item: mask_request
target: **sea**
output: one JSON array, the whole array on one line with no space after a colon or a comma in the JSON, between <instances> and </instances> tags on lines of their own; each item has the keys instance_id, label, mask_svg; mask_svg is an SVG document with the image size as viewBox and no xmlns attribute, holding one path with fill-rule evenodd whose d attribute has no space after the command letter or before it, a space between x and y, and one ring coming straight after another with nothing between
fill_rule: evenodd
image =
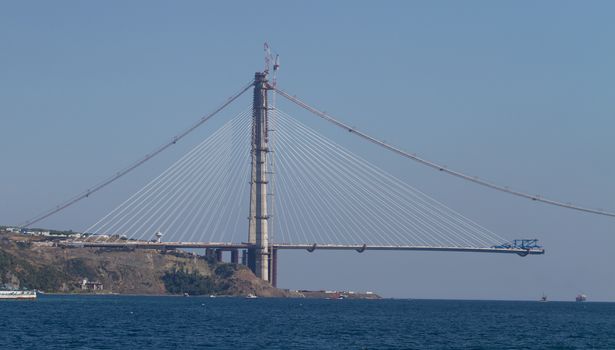
<instances>
[{"instance_id":1,"label":"sea","mask_svg":"<svg viewBox=\"0 0 615 350\"><path fill-rule=\"evenodd\" d=\"M131 296L78 296L44 295L33 301L0 301L0 349L299 349L615 349L615 303L580 302L476 301L446 300L348 300L211 298L205 297Z\"/></svg>"}]
</instances>

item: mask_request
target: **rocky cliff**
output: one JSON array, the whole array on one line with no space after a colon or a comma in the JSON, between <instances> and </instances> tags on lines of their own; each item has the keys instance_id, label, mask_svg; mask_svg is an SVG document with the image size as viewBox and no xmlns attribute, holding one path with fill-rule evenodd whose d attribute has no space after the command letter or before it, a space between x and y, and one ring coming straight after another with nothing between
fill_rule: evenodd
<instances>
[{"instance_id":1,"label":"rocky cliff","mask_svg":"<svg viewBox=\"0 0 615 350\"><path fill-rule=\"evenodd\" d=\"M201 256L181 251L168 251L144 250L126 251L114 249L68 248L57 247L50 239L6 233L0 233L0 286L41 290L47 292L83 293L160 294L209 294L237 296L251 294L266 297L280 297L293 296L292 293L274 288L267 283L259 279L245 266L209 261ZM84 285L84 279L88 280L90 284ZM102 291L94 290L102 287Z\"/></svg>"}]
</instances>

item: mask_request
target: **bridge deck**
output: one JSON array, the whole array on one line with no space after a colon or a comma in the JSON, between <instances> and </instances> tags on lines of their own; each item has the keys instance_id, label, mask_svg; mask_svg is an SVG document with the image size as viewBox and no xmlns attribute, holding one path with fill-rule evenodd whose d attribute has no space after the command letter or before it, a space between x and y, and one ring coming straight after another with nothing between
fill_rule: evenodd
<instances>
[{"instance_id":1,"label":"bridge deck","mask_svg":"<svg viewBox=\"0 0 615 350\"><path fill-rule=\"evenodd\" d=\"M458 247L436 246L389 245L346 244L298 244L274 243L271 247L275 249L302 250L307 250L311 252L315 250L354 250L358 252L362 252L368 250L383 250L388 251L397 250L402 251L406 250L423 251L468 252L495 253L505 253L523 255L537 255L544 254L544 249L540 248L514 248L492 247ZM106 242L68 241L60 243L61 245L71 247L114 248L151 249L170 249L183 248L202 249L206 248L217 249L250 249L252 245L245 243L213 242L141 242L128 241Z\"/></svg>"}]
</instances>

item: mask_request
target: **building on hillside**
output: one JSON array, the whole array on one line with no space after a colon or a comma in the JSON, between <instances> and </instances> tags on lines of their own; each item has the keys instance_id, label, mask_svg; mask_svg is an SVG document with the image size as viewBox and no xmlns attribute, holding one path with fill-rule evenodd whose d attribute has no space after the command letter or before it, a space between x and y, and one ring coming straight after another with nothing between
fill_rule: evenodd
<instances>
[{"instance_id":1,"label":"building on hillside","mask_svg":"<svg viewBox=\"0 0 615 350\"><path fill-rule=\"evenodd\" d=\"M102 283L97 281L90 281L86 278L85 277L82 281L81 285L81 289L85 291L100 291L104 290L104 287Z\"/></svg>"}]
</instances>

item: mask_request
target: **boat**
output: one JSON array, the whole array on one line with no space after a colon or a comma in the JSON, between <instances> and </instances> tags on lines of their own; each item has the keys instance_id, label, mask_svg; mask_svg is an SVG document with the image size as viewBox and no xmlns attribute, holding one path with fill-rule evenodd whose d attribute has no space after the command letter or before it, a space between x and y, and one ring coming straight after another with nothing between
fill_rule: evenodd
<instances>
[{"instance_id":1,"label":"boat","mask_svg":"<svg viewBox=\"0 0 615 350\"><path fill-rule=\"evenodd\" d=\"M546 302L548 301L547 297L543 292L543 294L540 299L539 301L542 302Z\"/></svg>"},{"instance_id":2,"label":"boat","mask_svg":"<svg viewBox=\"0 0 615 350\"><path fill-rule=\"evenodd\" d=\"M248 299L251 299L258 298L257 296L251 293L249 294L244 298Z\"/></svg>"},{"instance_id":3,"label":"boat","mask_svg":"<svg viewBox=\"0 0 615 350\"><path fill-rule=\"evenodd\" d=\"M37 295L37 294L35 290L0 290L0 300L7 299L27 300L31 300L36 299Z\"/></svg>"},{"instance_id":4,"label":"boat","mask_svg":"<svg viewBox=\"0 0 615 350\"><path fill-rule=\"evenodd\" d=\"M330 297L327 297L324 299L329 300L342 300L346 298L346 296L338 292L334 292L336 293L332 293Z\"/></svg>"},{"instance_id":5,"label":"boat","mask_svg":"<svg viewBox=\"0 0 615 350\"><path fill-rule=\"evenodd\" d=\"M587 296L584 294L578 294L575 299L576 302L583 302L587 300Z\"/></svg>"}]
</instances>

